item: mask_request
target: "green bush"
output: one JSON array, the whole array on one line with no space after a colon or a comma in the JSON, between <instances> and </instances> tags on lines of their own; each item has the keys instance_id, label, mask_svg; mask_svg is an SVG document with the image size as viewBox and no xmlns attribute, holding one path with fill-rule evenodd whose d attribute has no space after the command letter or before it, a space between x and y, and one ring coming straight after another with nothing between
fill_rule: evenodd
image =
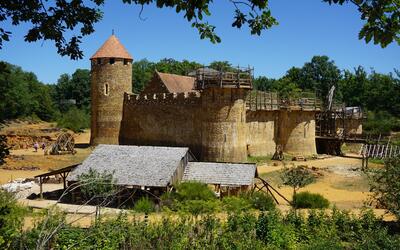
<instances>
[{"instance_id":1,"label":"green bush","mask_svg":"<svg viewBox=\"0 0 400 250\"><path fill-rule=\"evenodd\" d=\"M146 213L147 214L155 211L155 207L153 202L147 197L142 197L135 203L134 207L134 211L142 213Z\"/></svg>"},{"instance_id":2,"label":"green bush","mask_svg":"<svg viewBox=\"0 0 400 250\"><path fill-rule=\"evenodd\" d=\"M224 197L222 201L224 206L225 210L229 212L238 212L245 211L251 208L252 206L251 202L247 199L241 197L231 196L227 196L229 197Z\"/></svg>"},{"instance_id":3,"label":"green bush","mask_svg":"<svg viewBox=\"0 0 400 250\"><path fill-rule=\"evenodd\" d=\"M214 193L206 184L198 182L182 182L184 183L180 183L176 188L176 191L175 198L181 201L192 200L203 200L205 201L217 199Z\"/></svg>"},{"instance_id":4,"label":"green bush","mask_svg":"<svg viewBox=\"0 0 400 250\"><path fill-rule=\"evenodd\" d=\"M370 181L371 190L373 191L373 197L376 202L382 207L383 207L393 214L400 220L400 161L400 156L398 157L385 160L384 168L375 170L369 170L368 174Z\"/></svg>"},{"instance_id":5,"label":"green bush","mask_svg":"<svg viewBox=\"0 0 400 250\"><path fill-rule=\"evenodd\" d=\"M317 209L328 208L329 206L329 201L321 195L319 194L315 194L308 192L300 192L293 195L293 197L292 206L296 208L308 208Z\"/></svg>"},{"instance_id":6,"label":"green bush","mask_svg":"<svg viewBox=\"0 0 400 250\"><path fill-rule=\"evenodd\" d=\"M12 194L0 188L0 249L6 249L10 248L11 243L20 235L23 221L23 216L26 210L18 205L16 200Z\"/></svg>"},{"instance_id":7,"label":"green bush","mask_svg":"<svg viewBox=\"0 0 400 250\"><path fill-rule=\"evenodd\" d=\"M75 132L80 132L84 129L90 127L90 115L86 112L75 107L72 107L59 119L57 123L59 127L70 129Z\"/></svg>"},{"instance_id":8,"label":"green bush","mask_svg":"<svg viewBox=\"0 0 400 250\"><path fill-rule=\"evenodd\" d=\"M269 211L275 209L276 205L275 206L275 202L273 199L269 194L262 192L248 192L250 193L245 193L241 194L241 196L246 198L251 204L254 209L257 209L263 211Z\"/></svg>"},{"instance_id":9,"label":"green bush","mask_svg":"<svg viewBox=\"0 0 400 250\"><path fill-rule=\"evenodd\" d=\"M178 210L180 211L189 213L196 216L202 214L210 214L218 211L218 209L221 205L221 203L217 200L207 200L209 201L201 200L189 200L178 203Z\"/></svg>"}]
</instances>

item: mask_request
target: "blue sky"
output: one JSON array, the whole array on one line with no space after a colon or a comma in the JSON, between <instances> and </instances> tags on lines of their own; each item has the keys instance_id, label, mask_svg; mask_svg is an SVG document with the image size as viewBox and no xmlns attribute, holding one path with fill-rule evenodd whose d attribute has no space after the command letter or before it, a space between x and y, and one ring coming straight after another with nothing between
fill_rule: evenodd
<instances>
[{"instance_id":1,"label":"blue sky","mask_svg":"<svg viewBox=\"0 0 400 250\"><path fill-rule=\"evenodd\" d=\"M34 72L40 80L46 83L55 83L62 72L72 74L77 68L90 68L89 58L111 34L113 28L117 36L136 60L146 58L152 62L164 58L185 59L199 62L205 65L215 60L226 60L235 65L255 67L255 76L263 75L274 78L279 78L292 66L301 66L315 55L328 55L342 69L352 69L360 64L368 70L372 68L379 72L385 73L392 72L394 68L400 69L400 46L392 44L383 49L378 45L368 44L358 39L358 32L363 25L356 8L350 5L342 6L331 6L318 0L270 0L271 11L281 24L263 32L261 36L252 36L245 27L240 30L231 27L233 10L228 0L215 0L210 9L213 15L206 20L217 26L216 30L222 39L221 43L216 45L200 39L197 32L181 15L177 15L173 9L158 9L153 6L146 6L142 14L144 21L139 18L140 6L124 5L120 0L108 0L103 9L105 17L95 26L96 32L83 40L82 48L85 55L84 59L76 61L58 55L53 43L49 41L32 43L23 42L23 37L30 25L13 26L6 24L5 28L13 32L11 42L5 43L0 53L0 59L20 66L25 70Z\"/></svg>"}]
</instances>

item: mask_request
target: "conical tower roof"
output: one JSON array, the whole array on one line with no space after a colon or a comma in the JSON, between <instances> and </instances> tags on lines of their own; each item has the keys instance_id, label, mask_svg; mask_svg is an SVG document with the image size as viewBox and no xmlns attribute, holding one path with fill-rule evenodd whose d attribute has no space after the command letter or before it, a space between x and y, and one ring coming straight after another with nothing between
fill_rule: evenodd
<instances>
[{"instance_id":1,"label":"conical tower roof","mask_svg":"<svg viewBox=\"0 0 400 250\"><path fill-rule=\"evenodd\" d=\"M101 47L97 51L90 59L103 58L118 58L129 59L133 60L132 56L129 53L126 49L120 42L119 40L115 35L111 35Z\"/></svg>"}]
</instances>

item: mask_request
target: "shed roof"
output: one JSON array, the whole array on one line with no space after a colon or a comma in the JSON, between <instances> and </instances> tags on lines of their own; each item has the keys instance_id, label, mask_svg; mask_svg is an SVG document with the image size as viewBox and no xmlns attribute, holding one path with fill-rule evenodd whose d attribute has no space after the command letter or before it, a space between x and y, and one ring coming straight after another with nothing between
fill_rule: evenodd
<instances>
[{"instance_id":1,"label":"shed roof","mask_svg":"<svg viewBox=\"0 0 400 250\"><path fill-rule=\"evenodd\" d=\"M244 164L222 163L200 162L189 162L184 172L183 181L197 181L209 184L218 184L230 186L241 186L252 185L254 179L256 175L256 164Z\"/></svg>"},{"instance_id":2,"label":"shed roof","mask_svg":"<svg viewBox=\"0 0 400 250\"><path fill-rule=\"evenodd\" d=\"M195 90L195 78L193 77L179 75L166 73L163 73L156 71L156 73L160 79L164 84L170 93L189 92L191 92Z\"/></svg>"},{"instance_id":3,"label":"shed roof","mask_svg":"<svg viewBox=\"0 0 400 250\"><path fill-rule=\"evenodd\" d=\"M190 150L185 147L164 147L142 146L103 145L99 145L84 162L73 171L72 171L67 179L69 181L77 181L80 174L87 173L92 169L101 173L105 172L112 173L117 185L137 186L158 187L165 187L170 184L172 178L182 159Z\"/></svg>"},{"instance_id":4,"label":"shed roof","mask_svg":"<svg viewBox=\"0 0 400 250\"><path fill-rule=\"evenodd\" d=\"M106 41L97 51L90 59L103 58L118 58L129 59L133 60L133 58L115 35L111 35Z\"/></svg>"}]
</instances>

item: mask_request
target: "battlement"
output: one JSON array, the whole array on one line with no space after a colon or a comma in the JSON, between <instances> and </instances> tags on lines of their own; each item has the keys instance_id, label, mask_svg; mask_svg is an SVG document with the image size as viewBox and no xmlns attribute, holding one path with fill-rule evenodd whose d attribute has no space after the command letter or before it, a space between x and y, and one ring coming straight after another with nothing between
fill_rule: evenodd
<instances>
[{"instance_id":1,"label":"battlement","mask_svg":"<svg viewBox=\"0 0 400 250\"><path fill-rule=\"evenodd\" d=\"M124 98L124 103L130 105L143 105L160 104L164 105L173 104L201 104L201 94L198 92L183 92L181 93L165 93L143 94L138 94L140 95L129 93L125 93Z\"/></svg>"}]
</instances>

